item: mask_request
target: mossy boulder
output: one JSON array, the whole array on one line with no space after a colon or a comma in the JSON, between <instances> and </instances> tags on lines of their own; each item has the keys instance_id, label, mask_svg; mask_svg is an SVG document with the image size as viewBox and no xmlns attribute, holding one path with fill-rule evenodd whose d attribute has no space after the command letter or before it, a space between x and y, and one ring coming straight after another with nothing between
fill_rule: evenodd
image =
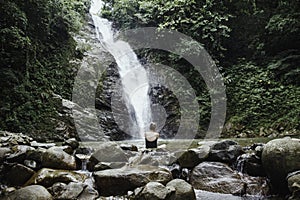
<instances>
[{"instance_id":1,"label":"mossy boulder","mask_svg":"<svg viewBox=\"0 0 300 200\"><path fill-rule=\"evenodd\" d=\"M289 173L300 170L300 139L288 138L284 138L282 139L275 139L267 143L264 148L262 154L262 164L266 171L267 175L270 179L275 191L282 193L284 193L288 191L287 183L286 178Z\"/></svg>"}]
</instances>

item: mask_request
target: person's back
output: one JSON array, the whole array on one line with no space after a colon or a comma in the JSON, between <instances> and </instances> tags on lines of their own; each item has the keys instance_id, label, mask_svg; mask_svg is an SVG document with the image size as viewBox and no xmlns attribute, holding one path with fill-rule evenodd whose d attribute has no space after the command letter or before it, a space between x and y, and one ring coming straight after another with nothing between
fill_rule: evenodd
<instances>
[{"instance_id":1,"label":"person's back","mask_svg":"<svg viewBox=\"0 0 300 200\"><path fill-rule=\"evenodd\" d=\"M157 140L159 136L159 133L155 132L156 126L156 124L152 122L150 125L150 131L146 132L145 134L145 138L146 148L157 148Z\"/></svg>"}]
</instances>

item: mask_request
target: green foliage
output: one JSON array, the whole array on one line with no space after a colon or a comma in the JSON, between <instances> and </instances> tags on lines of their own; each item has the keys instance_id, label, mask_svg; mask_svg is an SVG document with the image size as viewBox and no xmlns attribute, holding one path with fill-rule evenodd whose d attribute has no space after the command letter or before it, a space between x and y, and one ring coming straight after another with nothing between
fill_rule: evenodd
<instances>
[{"instance_id":1,"label":"green foliage","mask_svg":"<svg viewBox=\"0 0 300 200\"><path fill-rule=\"evenodd\" d=\"M254 129L258 127L264 127L267 123L271 128L278 129L282 127L287 131L295 128L299 129L300 111L300 102L299 98L300 92L300 88L295 86L289 85L285 86L281 84L274 79L274 75L270 69L266 67L260 67L250 63L244 63L246 64L233 66L231 73L226 76L227 80L227 88L229 103L229 108L235 107L235 109L230 109L228 113L231 117L229 121L233 123L242 125L250 129Z\"/></svg>"},{"instance_id":2,"label":"green foliage","mask_svg":"<svg viewBox=\"0 0 300 200\"><path fill-rule=\"evenodd\" d=\"M54 133L56 113L55 107L50 97L54 93L60 94L65 98L70 98L72 88L74 73L74 68L68 62L75 56L75 42L70 34L79 30L87 10L89 1L53 0L43 0L15 1L9 0L7 1L0 1L0 10L1 14L0 23L0 72L1 84L0 88L1 92L0 97L0 129L18 132L25 132L33 135L37 138L42 133L52 137Z\"/></svg>"},{"instance_id":3,"label":"green foliage","mask_svg":"<svg viewBox=\"0 0 300 200\"><path fill-rule=\"evenodd\" d=\"M106 8L103 12L104 16L108 17L114 20L119 28L132 28L144 26L155 26L161 28L165 28L179 31L196 39L202 44L203 44L208 51L218 58L222 57L224 49L222 42L223 42L224 38L229 37L230 29L226 24L230 17L224 4L223 1L217 0L202 1L188 0L169 0L165 1L159 0L154 0L150 1L146 0L141 1L139 0L118 0L116 1L106 0L108 6Z\"/></svg>"},{"instance_id":4,"label":"green foliage","mask_svg":"<svg viewBox=\"0 0 300 200\"><path fill-rule=\"evenodd\" d=\"M299 1L281 0L268 0L264 1L246 0L232 0L228 1L210 0L203 1L191 0L169 0L165 1L159 0L144 0L140 1L134 0L105 0L106 6L102 13L106 17L112 20L118 28L124 29L153 26L180 31L201 43L217 62L219 69L222 73L226 82L228 99L227 120L237 125L242 125L251 130L257 130L261 127L274 128L282 127L286 130L299 129L299 75L300 53L299 49L300 43L300 6ZM192 66L179 56L156 50L139 50L139 55L146 58L152 62L160 62L174 68L186 77L195 90L200 107L201 119L200 125L204 127L208 125L210 118L210 99L205 85L198 73L194 71ZM178 48L183 52L194 52L192 44L183 43Z\"/></svg>"}]
</instances>

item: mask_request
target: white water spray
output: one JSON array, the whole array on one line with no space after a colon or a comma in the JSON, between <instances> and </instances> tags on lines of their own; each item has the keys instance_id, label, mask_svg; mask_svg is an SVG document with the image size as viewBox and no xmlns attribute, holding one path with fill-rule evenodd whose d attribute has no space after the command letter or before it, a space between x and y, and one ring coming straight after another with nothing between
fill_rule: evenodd
<instances>
[{"instance_id":1,"label":"white water spray","mask_svg":"<svg viewBox=\"0 0 300 200\"><path fill-rule=\"evenodd\" d=\"M91 8L90 9L90 13L92 16L96 31L97 37L106 50L111 54L112 54L118 66L124 93L124 98L126 102L129 111L135 113L135 117L139 128L139 132L132 136L135 137L143 137L143 133L147 130L149 125L151 121L151 115L150 100L148 95L149 83L147 73L145 69L141 65L136 55L128 43L120 40L115 40L115 36L114 32L112 28L112 23L105 19L100 17L100 12L104 5L104 3L100 0L92 0ZM133 111L129 109L132 107Z\"/></svg>"}]
</instances>

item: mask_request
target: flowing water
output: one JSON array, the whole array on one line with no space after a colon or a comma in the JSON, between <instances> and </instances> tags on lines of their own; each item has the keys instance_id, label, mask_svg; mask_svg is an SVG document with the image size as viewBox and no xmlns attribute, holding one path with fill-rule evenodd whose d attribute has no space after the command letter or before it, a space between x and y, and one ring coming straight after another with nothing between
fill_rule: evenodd
<instances>
[{"instance_id":1,"label":"flowing water","mask_svg":"<svg viewBox=\"0 0 300 200\"><path fill-rule=\"evenodd\" d=\"M127 134L129 134L136 138L141 138L143 134L147 129L151 121L151 116L150 99L148 93L149 88L149 84L147 72L140 63L136 55L128 43L124 41L116 39L117 34L114 31L112 27L112 23L106 19L100 16L101 9L103 8L104 4L101 0L92 0L91 8L90 9L90 13L92 16L96 31L97 37L103 46L114 58L118 66L120 76L123 87L123 97L126 103L127 108L130 114L135 116L130 118L132 120L136 122L131 122L131 124L136 124L138 129L136 131L132 127L132 132Z\"/></svg>"}]
</instances>

